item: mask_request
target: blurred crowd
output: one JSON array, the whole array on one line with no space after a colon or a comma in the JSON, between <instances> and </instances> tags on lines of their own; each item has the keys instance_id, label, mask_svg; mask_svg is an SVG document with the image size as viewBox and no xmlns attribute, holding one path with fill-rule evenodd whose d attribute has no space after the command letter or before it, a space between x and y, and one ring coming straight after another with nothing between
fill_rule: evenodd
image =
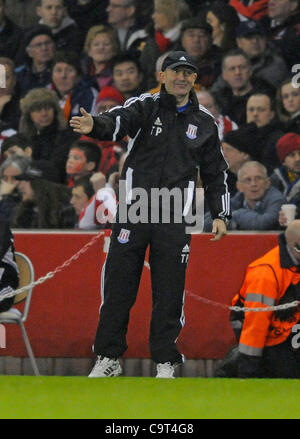
<instances>
[{"instance_id":1,"label":"blurred crowd","mask_svg":"<svg viewBox=\"0 0 300 439\"><path fill-rule=\"evenodd\" d=\"M159 74L164 59L171 50L184 50L195 59L199 72L195 87L199 103L215 117L224 154L229 166L228 183L232 197L232 218L229 223L229 230L281 230L287 223L281 208L282 204L296 204L296 218L300 217L300 1L293 0L141 0L0 0L0 142L1 146L0 185L0 220L8 217L13 228L32 228L95 229L109 226L95 218L95 206L101 202L101 196L96 195L104 188L118 190L118 181L130 139L125 137L121 142L101 141L74 133L68 123L71 117L79 115L81 106L93 116L125 103L127 99L145 93L156 93L160 91ZM211 231L211 214L206 210L204 230Z\"/></svg>"}]
</instances>

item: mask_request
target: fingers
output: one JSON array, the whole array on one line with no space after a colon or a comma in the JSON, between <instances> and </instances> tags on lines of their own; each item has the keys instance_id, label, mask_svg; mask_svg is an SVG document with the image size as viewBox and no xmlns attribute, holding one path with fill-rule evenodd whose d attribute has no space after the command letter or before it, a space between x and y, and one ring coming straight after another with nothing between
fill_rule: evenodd
<instances>
[{"instance_id":1,"label":"fingers","mask_svg":"<svg viewBox=\"0 0 300 439\"><path fill-rule=\"evenodd\" d=\"M80 107L80 111L83 116L87 116L90 114L82 107Z\"/></svg>"},{"instance_id":2,"label":"fingers","mask_svg":"<svg viewBox=\"0 0 300 439\"><path fill-rule=\"evenodd\" d=\"M212 232L215 236L209 240L213 241L217 241L227 234L227 230L226 225L223 220L215 219L213 223Z\"/></svg>"},{"instance_id":3,"label":"fingers","mask_svg":"<svg viewBox=\"0 0 300 439\"><path fill-rule=\"evenodd\" d=\"M216 233L215 237L210 239L212 241L217 241L221 239L222 237L226 235L226 233L221 232L217 232L219 233Z\"/></svg>"}]
</instances>

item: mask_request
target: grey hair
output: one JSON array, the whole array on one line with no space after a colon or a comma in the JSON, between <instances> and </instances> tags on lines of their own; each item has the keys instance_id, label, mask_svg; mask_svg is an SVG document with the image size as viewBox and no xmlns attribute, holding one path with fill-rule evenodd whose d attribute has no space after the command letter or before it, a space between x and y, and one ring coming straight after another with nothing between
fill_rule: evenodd
<instances>
[{"instance_id":1,"label":"grey hair","mask_svg":"<svg viewBox=\"0 0 300 439\"><path fill-rule=\"evenodd\" d=\"M237 180L240 181L241 181L243 172L249 165L251 166L255 166L259 169L261 170L264 175L265 178L268 178L268 175L266 167L261 163L257 161L253 161L249 160L244 163L243 164L239 169L237 173Z\"/></svg>"},{"instance_id":2,"label":"grey hair","mask_svg":"<svg viewBox=\"0 0 300 439\"><path fill-rule=\"evenodd\" d=\"M25 172L30 163L30 159L26 157L16 155L12 155L14 156L9 157L1 164L0 169L0 177L2 180L4 173L5 169L10 166L12 166L19 170L21 174L22 173Z\"/></svg>"}]
</instances>

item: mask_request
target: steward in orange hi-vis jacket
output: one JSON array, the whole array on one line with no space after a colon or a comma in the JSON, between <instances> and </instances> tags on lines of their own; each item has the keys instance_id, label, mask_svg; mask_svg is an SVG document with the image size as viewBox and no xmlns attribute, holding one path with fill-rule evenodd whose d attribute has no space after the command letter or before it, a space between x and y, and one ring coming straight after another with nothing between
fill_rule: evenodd
<instances>
[{"instance_id":1,"label":"steward in orange hi-vis jacket","mask_svg":"<svg viewBox=\"0 0 300 439\"><path fill-rule=\"evenodd\" d=\"M300 328L294 326L300 321L300 305L286 309L260 312L252 311L231 313L231 323L238 340L237 373L239 377L300 377L300 351L296 342L296 333ZM264 308L300 300L300 219L291 223L283 234L279 235L279 242L277 246L260 258L251 263L247 268L242 286L238 294L233 298L232 305L250 308Z\"/></svg>"}]
</instances>

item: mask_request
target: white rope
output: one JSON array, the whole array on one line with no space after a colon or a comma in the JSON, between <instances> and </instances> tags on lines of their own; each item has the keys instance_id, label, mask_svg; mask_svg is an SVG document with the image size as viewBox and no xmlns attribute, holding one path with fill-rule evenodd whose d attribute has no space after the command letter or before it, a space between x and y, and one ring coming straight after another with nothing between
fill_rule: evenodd
<instances>
[{"instance_id":1,"label":"white rope","mask_svg":"<svg viewBox=\"0 0 300 439\"><path fill-rule=\"evenodd\" d=\"M254 308L247 307L231 306L219 303L203 297L194 294L189 291L185 292L194 299L210 305L222 308L227 310L239 312L267 312L272 311L283 310L294 307L298 306L300 303L299 301L295 301L288 303L280 305L264 307L252 307Z\"/></svg>"}]
</instances>

